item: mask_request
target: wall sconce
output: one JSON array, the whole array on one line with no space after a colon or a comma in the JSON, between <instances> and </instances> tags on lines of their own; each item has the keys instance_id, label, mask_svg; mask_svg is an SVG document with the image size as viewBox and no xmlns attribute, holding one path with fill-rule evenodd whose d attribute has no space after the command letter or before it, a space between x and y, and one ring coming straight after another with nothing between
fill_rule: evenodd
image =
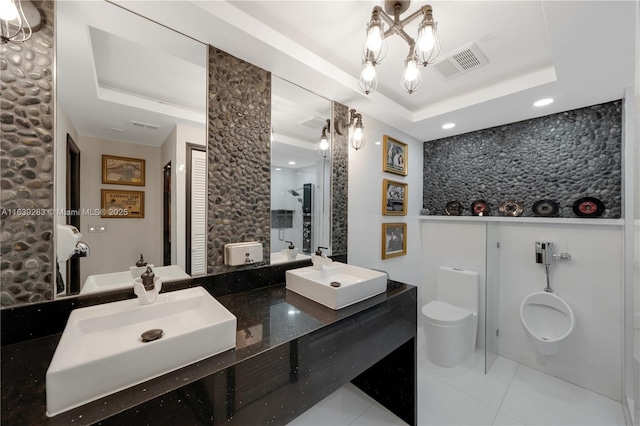
<instances>
[{"instance_id":1,"label":"wall sconce","mask_svg":"<svg viewBox=\"0 0 640 426\"><path fill-rule=\"evenodd\" d=\"M325 125L322 130L321 138L319 146L319 153L324 157L322 158L326 158L329 151L329 147L330 147L327 135L327 132L331 133L330 132L330 119L327 119Z\"/></svg>"},{"instance_id":2,"label":"wall sconce","mask_svg":"<svg viewBox=\"0 0 640 426\"><path fill-rule=\"evenodd\" d=\"M18 44L23 43L30 39L33 33L39 30L42 24L42 18L37 8L29 0L0 0L0 42L3 44L9 42Z\"/></svg>"},{"instance_id":3,"label":"wall sconce","mask_svg":"<svg viewBox=\"0 0 640 426\"><path fill-rule=\"evenodd\" d=\"M348 124L343 121L345 120L339 120L336 126L336 133L340 135L344 135L344 131L348 129L353 128L349 142L352 147L356 150L363 148L366 142L364 135L364 126L362 120L362 116L359 112L358 114L354 108L350 110L349 122Z\"/></svg>"}]
</instances>

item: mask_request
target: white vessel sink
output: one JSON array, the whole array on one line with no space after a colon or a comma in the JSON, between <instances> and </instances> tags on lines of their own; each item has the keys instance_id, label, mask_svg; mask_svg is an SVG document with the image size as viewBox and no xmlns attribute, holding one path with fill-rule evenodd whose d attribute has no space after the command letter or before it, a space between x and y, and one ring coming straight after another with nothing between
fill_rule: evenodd
<instances>
[{"instance_id":1,"label":"white vessel sink","mask_svg":"<svg viewBox=\"0 0 640 426\"><path fill-rule=\"evenodd\" d=\"M111 290L126 288L132 288L134 278L130 270L129 271L118 272L92 275L88 276L80 292L81 295ZM183 279L192 278L187 274L177 265L169 265L171 266L154 267L152 269L155 275L162 277L163 283Z\"/></svg>"},{"instance_id":2,"label":"white vessel sink","mask_svg":"<svg viewBox=\"0 0 640 426\"><path fill-rule=\"evenodd\" d=\"M324 266L320 271L309 267L295 269L286 271L286 288L308 298L333 309L339 309L369 298L386 291L387 285L387 275L381 272L342 263L335 262L330 266ZM340 283L340 287L333 287L330 283Z\"/></svg>"},{"instance_id":3,"label":"white vessel sink","mask_svg":"<svg viewBox=\"0 0 640 426\"><path fill-rule=\"evenodd\" d=\"M134 299L78 309L72 311L46 375L47 416L52 416L150 379L180 368L235 347L236 339L236 317L200 286L189 289L160 294L154 304L142 306ZM144 343L140 334L151 329L163 329L163 334L160 339Z\"/></svg>"}]
</instances>

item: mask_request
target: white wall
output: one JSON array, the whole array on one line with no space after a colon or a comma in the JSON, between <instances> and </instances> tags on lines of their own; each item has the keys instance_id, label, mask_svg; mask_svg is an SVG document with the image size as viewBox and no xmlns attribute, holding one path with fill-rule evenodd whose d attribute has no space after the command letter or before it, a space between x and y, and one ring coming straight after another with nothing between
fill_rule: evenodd
<instances>
[{"instance_id":1,"label":"white wall","mask_svg":"<svg viewBox=\"0 0 640 426\"><path fill-rule=\"evenodd\" d=\"M99 216L82 216L81 221L81 230L84 240L91 249L90 257L80 258L81 284L85 282L87 275L126 271L135 264L142 252L149 263L162 266L163 255L162 222L163 218L162 201L162 168L160 164L161 154L160 148L118 142L109 140L80 136L76 141L81 151L81 209L101 209L101 189L135 190L145 192L145 217L141 219L118 218L114 219L104 219ZM146 159L146 183L145 187L121 185L105 185L101 183L102 175L102 167L101 158L102 154ZM106 223L107 233L88 233L88 226Z\"/></svg>"},{"instance_id":2,"label":"white wall","mask_svg":"<svg viewBox=\"0 0 640 426\"><path fill-rule=\"evenodd\" d=\"M621 370L622 346L621 325L622 275L622 228L617 226L546 224L510 224L500 223L500 320L499 355L540 370L616 400L621 401ZM548 241L554 243L554 253L567 252L573 257L569 262L558 261L553 263L550 269L550 284L555 293L567 302L574 312L576 322L574 332L568 337L562 352L553 356L544 356L537 353L530 344L526 331L521 323L519 310L522 300L531 293L542 291L546 284L545 269L534 261L534 241Z\"/></svg>"},{"instance_id":3,"label":"white wall","mask_svg":"<svg viewBox=\"0 0 640 426\"><path fill-rule=\"evenodd\" d=\"M387 271L392 279L418 286L421 282L420 272L421 256L420 233L418 222L418 217L422 204L423 147L421 142L389 126L364 115L363 120L366 146L357 151L349 146L348 207L348 262L355 265ZM394 174L382 172L382 145L376 145L376 141L381 143L384 134L408 144L408 173L406 177ZM385 178L408 183L408 216L382 216L382 183ZM407 224L407 255L381 260L382 222L403 222Z\"/></svg>"}]
</instances>

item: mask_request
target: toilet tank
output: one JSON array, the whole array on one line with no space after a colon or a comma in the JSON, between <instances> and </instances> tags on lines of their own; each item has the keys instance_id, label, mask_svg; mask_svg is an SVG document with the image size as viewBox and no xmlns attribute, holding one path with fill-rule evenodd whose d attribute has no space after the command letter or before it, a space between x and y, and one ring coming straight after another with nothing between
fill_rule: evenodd
<instances>
[{"instance_id":1,"label":"toilet tank","mask_svg":"<svg viewBox=\"0 0 640 426\"><path fill-rule=\"evenodd\" d=\"M479 305L479 276L476 271L466 270L445 266L438 267L437 284L437 300L478 313Z\"/></svg>"}]
</instances>

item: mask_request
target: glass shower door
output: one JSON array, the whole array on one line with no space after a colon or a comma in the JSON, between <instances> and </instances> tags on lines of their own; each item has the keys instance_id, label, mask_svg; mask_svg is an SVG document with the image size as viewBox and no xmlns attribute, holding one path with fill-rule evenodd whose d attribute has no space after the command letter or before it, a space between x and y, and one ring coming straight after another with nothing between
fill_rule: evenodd
<instances>
[{"instance_id":1,"label":"glass shower door","mask_svg":"<svg viewBox=\"0 0 640 426\"><path fill-rule=\"evenodd\" d=\"M487 222L486 231L486 260L485 299L485 340L484 344L485 354L485 374L488 372L498 355L499 329L499 269L500 264L499 247L500 227L498 222Z\"/></svg>"}]
</instances>

